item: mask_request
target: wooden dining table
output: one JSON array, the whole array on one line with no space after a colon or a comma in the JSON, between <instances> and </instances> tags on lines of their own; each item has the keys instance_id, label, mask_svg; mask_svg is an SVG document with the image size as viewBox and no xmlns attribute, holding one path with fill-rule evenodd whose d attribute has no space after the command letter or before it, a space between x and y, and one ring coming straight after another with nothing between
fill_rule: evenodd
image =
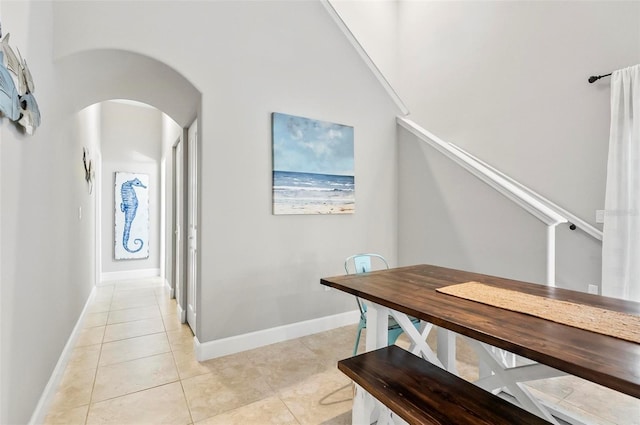
<instances>
[{"instance_id":1,"label":"wooden dining table","mask_svg":"<svg viewBox=\"0 0 640 425\"><path fill-rule=\"evenodd\" d=\"M436 326L474 341L481 349L480 361L488 362L488 373L478 384L488 390L504 387L526 408L554 422L550 414L518 383L567 374L573 375L640 399L640 344L623 339L566 325L542 318L441 293L436 290L452 285L468 282L477 282L536 296L640 316L640 303L617 299L498 277L431 265L416 265L373 272L323 278L322 284L367 300L367 351L387 346L386 336L389 314L397 320L411 339L413 352L449 370L456 370L451 357L452 347L443 347L439 338L438 353L432 352L425 341L429 328L422 331L416 330L409 319L415 317L427 324ZM527 365L505 365L495 351L512 353L530 360Z\"/></svg>"}]
</instances>

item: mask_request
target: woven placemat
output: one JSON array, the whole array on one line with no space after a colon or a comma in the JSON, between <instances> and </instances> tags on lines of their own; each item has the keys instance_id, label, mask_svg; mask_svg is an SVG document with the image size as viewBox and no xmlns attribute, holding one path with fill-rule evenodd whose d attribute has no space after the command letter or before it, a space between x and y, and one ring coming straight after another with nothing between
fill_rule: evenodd
<instances>
[{"instance_id":1,"label":"woven placemat","mask_svg":"<svg viewBox=\"0 0 640 425\"><path fill-rule=\"evenodd\" d=\"M476 282L466 282L466 283L451 285L437 289L438 292L481 303L541 318L563 324L633 342L640 343L640 316L633 315L575 303L538 296L492 286Z\"/></svg>"}]
</instances>

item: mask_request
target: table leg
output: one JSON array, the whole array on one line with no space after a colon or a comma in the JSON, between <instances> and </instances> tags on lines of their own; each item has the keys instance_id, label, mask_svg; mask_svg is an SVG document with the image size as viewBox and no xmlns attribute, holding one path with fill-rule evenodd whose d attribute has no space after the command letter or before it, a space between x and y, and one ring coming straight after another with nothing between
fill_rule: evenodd
<instances>
[{"instance_id":1,"label":"table leg","mask_svg":"<svg viewBox=\"0 0 640 425\"><path fill-rule=\"evenodd\" d=\"M472 339L467 339L477 352L480 362L486 369L492 371L489 375L481 377L475 384L487 391L496 393L505 388L507 393L514 397L523 408L555 424L559 424L545 407L534 397L528 391L521 383L527 381L565 375L565 373L538 363L515 367L511 367L507 364L506 359L491 346Z\"/></svg>"},{"instance_id":2,"label":"table leg","mask_svg":"<svg viewBox=\"0 0 640 425\"><path fill-rule=\"evenodd\" d=\"M451 373L458 375L456 364L456 335L455 333L444 328L437 328L437 355L444 368Z\"/></svg>"},{"instance_id":3,"label":"table leg","mask_svg":"<svg viewBox=\"0 0 640 425\"><path fill-rule=\"evenodd\" d=\"M376 422L376 418L372 418L376 409L377 400L360 386L355 383L355 391L352 412L352 424L371 424Z\"/></svg>"},{"instance_id":4,"label":"table leg","mask_svg":"<svg viewBox=\"0 0 640 425\"><path fill-rule=\"evenodd\" d=\"M355 392L352 413L352 424L359 425L375 424L380 425L408 425L408 423L398 416L386 406L381 403L370 394L364 390L361 386L355 384Z\"/></svg>"},{"instance_id":5,"label":"table leg","mask_svg":"<svg viewBox=\"0 0 640 425\"><path fill-rule=\"evenodd\" d=\"M367 303L367 323L366 346L366 351L371 351L380 348L386 347L388 344L388 318L390 310L386 307L373 303Z\"/></svg>"},{"instance_id":6,"label":"table leg","mask_svg":"<svg viewBox=\"0 0 640 425\"><path fill-rule=\"evenodd\" d=\"M407 315L403 313L394 310L390 310L390 313L412 342L410 351L414 354L419 356L440 367L444 367L436 355L431 349L426 342L427 336L431 329L432 324L425 322L425 326L421 327L421 333L417 330Z\"/></svg>"}]
</instances>

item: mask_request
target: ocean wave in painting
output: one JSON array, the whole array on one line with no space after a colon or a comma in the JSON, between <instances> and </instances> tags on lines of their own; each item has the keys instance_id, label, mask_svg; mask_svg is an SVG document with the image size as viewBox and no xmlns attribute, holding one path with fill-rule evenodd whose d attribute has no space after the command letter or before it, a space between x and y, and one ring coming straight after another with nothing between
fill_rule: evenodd
<instances>
[{"instance_id":1,"label":"ocean wave in painting","mask_svg":"<svg viewBox=\"0 0 640 425\"><path fill-rule=\"evenodd\" d=\"M334 175L279 171L273 171L273 180L274 214L338 214L353 213L355 201L354 176Z\"/></svg>"}]
</instances>

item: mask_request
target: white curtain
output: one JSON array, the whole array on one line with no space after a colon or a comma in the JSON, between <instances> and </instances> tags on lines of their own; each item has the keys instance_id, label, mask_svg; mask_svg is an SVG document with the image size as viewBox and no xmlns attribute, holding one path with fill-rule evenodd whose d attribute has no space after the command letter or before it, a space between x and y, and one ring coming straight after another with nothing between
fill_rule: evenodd
<instances>
[{"instance_id":1,"label":"white curtain","mask_svg":"<svg viewBox=\"0 0 640 425\"><path fill-rule=\"evenodd\" d=\"M640 301L640 65L630 67L613 72L611 78L611 122L605 203L605 219L603 237L602 295L631 300Z\"/></svg>"}]
</instances>

